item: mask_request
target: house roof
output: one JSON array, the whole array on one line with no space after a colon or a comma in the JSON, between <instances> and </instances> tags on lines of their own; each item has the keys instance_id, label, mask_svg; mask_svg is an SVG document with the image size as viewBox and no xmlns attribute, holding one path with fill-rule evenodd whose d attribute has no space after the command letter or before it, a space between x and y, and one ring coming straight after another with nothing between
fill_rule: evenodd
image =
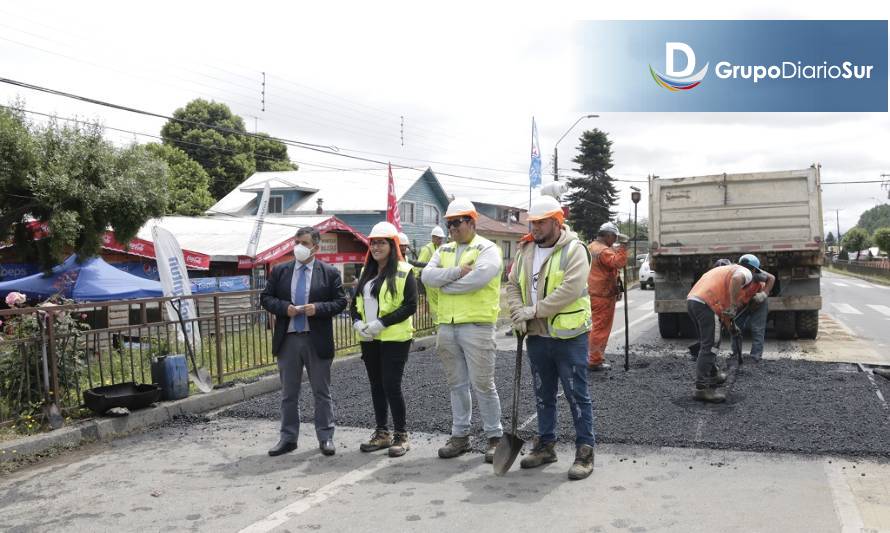
<instances>
[{"instance_id":1,"label":"house roof","mask_svg":"<svg viewBox=\"0 0 890 533\"><path fill-rule=\"evenodd\" d=\"M256 206L257 193L262 191L267 181L273 191L297 190L308 193L286 212L283 216L315 213L318 198L323 200L322 208L328 213L353 213L385 211L387 206L388 171L384 168L377 170L355 170L321 169L275 172L256 172L206 211L208 215L250 215ZM400 168L393 170L393 174L396 197L401 198L426 172L430 173L443 198L448 198L431 169ZM283 217L276 215L275 220Z\"/></svg>"},{"instance_id":2,"label":"house roof","mask_svg":"<svg viewBox=\"0 0 890 533\"><path fill-rule=\"evenodd\" d=\"M151 219L139 230L138 237L150 241L152 240L151 230L154 225L159 225L172 233L182 248L208 253L213 261L237 261L238 257L246 254L248 244L255 222L253 217L231 217L225 216L203 217L167 216L162 218ZM258 254L292 238L298 228L306 226L316 226L336 217L324 215L282 216L265 219L257 249Z\"/></svg>"},{"instance_id":3,"label":"house roof","mask_svg":"<svg viewBox=\"0 0 890 533\"><path fill-rule=\"evenodd\" d=\"M493 234L515 236L517 239L528 233L528 227L527 214L524 212L520 212L519 222L515 222L509 223L496 220L481 213L478 213L478 217L476 223L476 229L479 234L485 235L489 235Z\"/></svg>"}]
</instances>

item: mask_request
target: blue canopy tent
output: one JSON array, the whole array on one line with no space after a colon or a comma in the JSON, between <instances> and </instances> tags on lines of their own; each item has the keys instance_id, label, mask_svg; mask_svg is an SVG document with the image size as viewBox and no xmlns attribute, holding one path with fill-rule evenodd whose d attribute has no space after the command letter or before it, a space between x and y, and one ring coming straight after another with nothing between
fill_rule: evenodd
<instances>
[{"instance_id":1,"label":"blue canopy tent","mask_svg":"<svg viewBox=\"0 0 890 533\"><path fill-rule=\"evenodd\" d=\"M0 283L0 297L14 291L24 293L29 300L36 299L42 300L56 294L81 302L86 302L157 297L163 296L163 290L159 282L131 275L112 266L99 257L92 257L79 264L76 255L71 255L61 265L55 266L49 276L40 273L23 278Z\"/></svg>"}]
</instances>

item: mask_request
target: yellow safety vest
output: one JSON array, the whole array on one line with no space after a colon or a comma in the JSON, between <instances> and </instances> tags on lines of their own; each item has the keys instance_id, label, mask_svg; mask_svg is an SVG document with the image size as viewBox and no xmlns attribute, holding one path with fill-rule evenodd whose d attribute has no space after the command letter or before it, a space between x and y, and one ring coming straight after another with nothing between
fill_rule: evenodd
<instances>
[{"instance_id":1,"label":"yellow safety vest","mask_svg":"<svg viewBox=\"0 0 890 533\"><path fill-rule=\"evenodd\" d=\"M501 274L500 270L485 286L473 292L460 294L450 294L443 291L439 291L437 310L437 324L444 324L483 323L492 324L496 323L499 311ZM501 250L490 241L476 234L470 243L465 246L460 257L456 257L457 242L451 242L443 245L438 249L439 255L439 267L446 268L474 263L483 249L489 246L495 246L499 255Z\"/></svg>"},{"instance_id":2,"label":"yellow safety vest","mask_svg":"<svg viewBox=\"0 0 890 533\"><path fill-rule=\"evenodd\" d=\"M428 309L434 322L436 321L439 289L432 287L424 286L426 294ZM434 244L431 241L421 248L418 258L418 262L427 263L430 261L434 254L436 249ZM414 271L416 279L420 279L422 271L422 267L415 267Z\"/></svg>"},{"instance_id":3,"label":"yellow safety vest","mask_svg":"<svg viewBox=\"0 0 890 533\"><path fill-rule=\"evenodd\" d=\"M378 296L379 316L385 316L393 312L402 305L404 298L404 290L408 274L411 270L411 265L406 262L399 262L395 282L396 294L390 293L388 285L384 280ZM412 339L414 330L413 321L413 315L405 320L387 327L377 335L374 339L382 341L389 341L398 342ZM366 323L369 319L365 315L363 296L360 292L356 297L356 309ZM372 320L377 318L371 316Z\"/></svg>"},{"instance_id":4,"label":"yellow safety vest","mask_svg":"<svg viewBox=\"0 0 890 533\"><path fill-rule=\"evenodd\" d=\"M549 335L554 338L565 339L574 338L589 331L592 323L591 316L590 298L585 284L578 298L564 307L556 314L546 319ZM538 281L538 297L539 301L554 291L563 282L568 254L565 249L573 243L568 244L553 252L542 268L543 275ZM528 282L529 276L524 275L522 268L525 262L520 253L515 262L520 270L516 273L520 281L522 301L524 305L529 305L530 292L528 288ZM583 247L583 243L579 241L572 241L577 243Z\"/></svg>"}]
</instances>

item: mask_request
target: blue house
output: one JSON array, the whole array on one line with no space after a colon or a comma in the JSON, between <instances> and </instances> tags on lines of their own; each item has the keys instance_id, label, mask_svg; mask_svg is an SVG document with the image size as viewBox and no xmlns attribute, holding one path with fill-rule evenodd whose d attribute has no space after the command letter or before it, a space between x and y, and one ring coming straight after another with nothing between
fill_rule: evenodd
<instances>
[{"instance_id":1,"label":"blue house","mask_svg":"<svg viewBox=\"0 0 890 533\"><path fill-rule=\"evenodd\" d=\"M335 216L362 234L367 235L374 224L386 219L388 178L387 170L359 170L320 169L277 172L256 172L207 211L209 216L250 217L255 216L266 182L270 184L270 198L267 222L274 223L275 217L322 214ZM444 229L444 215L449 199L432 169L409 169L393 169L394 184L404 233L408 236L414 249L418 249L430 241L430 231L438 224Z\"/></svg>"}]
</instances>

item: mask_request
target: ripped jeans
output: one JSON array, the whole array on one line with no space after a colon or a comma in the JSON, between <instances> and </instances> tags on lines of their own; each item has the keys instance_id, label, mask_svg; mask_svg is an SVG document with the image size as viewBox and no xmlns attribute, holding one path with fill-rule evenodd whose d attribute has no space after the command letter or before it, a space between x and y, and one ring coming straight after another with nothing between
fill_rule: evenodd
<instances>
[{"instance_id":1,"label":"ripped jeans","mask_svg":"<svg viewBox=\"0 0 890 533\"><path fill-rule=\"evenodd\" d=\"M562 339L533 335L526 337L527 348L535 390L538 427L538 433L541 443L556 442L557 416L557 394L560 381L571 412L576 434L576 446L584 444L595 446L593 409L588 387L587 352L587 335L583 334L571 339Z\"/></svg>"}]
</instances>

